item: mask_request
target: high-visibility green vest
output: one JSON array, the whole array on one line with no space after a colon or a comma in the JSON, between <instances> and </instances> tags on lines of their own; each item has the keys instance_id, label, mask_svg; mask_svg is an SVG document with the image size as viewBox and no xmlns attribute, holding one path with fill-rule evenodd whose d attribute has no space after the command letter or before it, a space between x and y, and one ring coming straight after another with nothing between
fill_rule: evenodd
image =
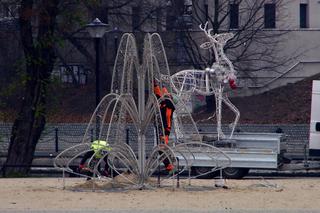
<instances>
[{"instance_id":1,"label":"high-visibility green vest","mask_svg":"<svg viewBox=\"0 0 320 213\"><path fill-rule=\"evenodd\" d=\"M96 159L97 158L101 158L103 157L103 153L101 152L106 151L111 151L111 148L107 141L100 140L97 140L93 141L91 145L91 149L94 151Z\"/></svg>"}]
</instances>

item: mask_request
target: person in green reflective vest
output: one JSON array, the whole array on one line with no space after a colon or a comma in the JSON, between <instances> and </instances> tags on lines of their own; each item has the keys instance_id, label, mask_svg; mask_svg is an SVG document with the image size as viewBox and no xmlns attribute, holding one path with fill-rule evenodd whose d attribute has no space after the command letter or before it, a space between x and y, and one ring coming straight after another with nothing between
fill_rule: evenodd
<instances>
[{"instance_id":1,"label":"person in green reflective vest","mask_svg":"<svg viewBox=\"0 0 320 213\"><path fill-rule=\"evenodd\" d=\"M91 150L86 153L85 154L81 160L79 167L80 172L84 170L90 170L90 168L86 168L85 165L86 161L92 157L93 156L94 156L93 158L97 160L101 159L106 153L107 152L111 151L111 148L107 141L100 140L96 140L92 142L91 147L90 145ZM102 175L109 176L109 171L108 173L109 167L107 161L107 154L103 159L105 163L105 167L104 174Z\"/></svg>"}]
</instances>

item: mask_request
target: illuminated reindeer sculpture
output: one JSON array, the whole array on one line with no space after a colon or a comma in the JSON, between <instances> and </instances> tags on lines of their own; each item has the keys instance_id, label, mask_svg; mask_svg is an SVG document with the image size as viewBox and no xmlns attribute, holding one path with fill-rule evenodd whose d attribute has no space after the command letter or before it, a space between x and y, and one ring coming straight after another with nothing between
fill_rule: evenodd
<instances>
[{"instance_id":1,"label":"illuminated reindeer sculpture","mask_svg":"<svg viewBox=\"0 0 320 213\"><path fill-rule=\"evenodd\" d=\"M240 112L230 101L225 91L225 87L228 83L232 90L236 88L235 79L236 81L236 72L231 61L227 57L224 52L224 47L228 40L232 39L234 34L230 33L217 34L213 35L211 33L212 29L208 29L208 21L203 28L200 24L200 29L204 32L209 41L200 45L200 48L212 50L214 55L215 61L212 65L204 70L183 70L171 76L173 87L178 95L186 101L191 99L191 94L195 92L202 95L215 95L217 128L218 140L226 138L221 128L222 110L222 101L236 114L234 122L230 124L232 130L229 139L231 139L240 116Z\"/></svg>"}]
</instances>

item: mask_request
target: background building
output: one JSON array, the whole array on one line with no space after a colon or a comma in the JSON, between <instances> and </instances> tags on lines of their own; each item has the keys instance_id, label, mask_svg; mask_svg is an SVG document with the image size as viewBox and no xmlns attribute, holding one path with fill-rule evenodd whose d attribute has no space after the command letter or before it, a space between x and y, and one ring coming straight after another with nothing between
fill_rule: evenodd
<instances>
[{"instance_id":1,"label":"background building","mask_svg":"<svg viewBox=\"0 0 320 213\"><path fill-rule=\"evenodd\" d=\"M104 36L100 50L102 57L100 66L103 71L102 76L106 83L104 90L109 90L108 84L111 78L111 72L121 34L125 32L132 32L136 35L137 41L141 43L145 32L158 32L163 38L168 57L171 73L187 68L203 69L215 60L210 53L199 49L199 45L206 40L204 33L200 31L198 25L209 20L209 27L214 29L212 33L233 32L235 37L226 47L227 54L233 61L238 71L240 91L237 95L249 95L259 93L288 83L292 83L317 74L320 70L320 12L320 2L316 0L253 0L249 1L239 0L149 0L140 0L128 1L122 0L120 1L101 1L96 5L85 5L80 9L74 7L72 12L81 11L82 23L77 26L70 26L69 32L74 31L66 36L65 44L59 48L59 53L53 75L65 83L87 84L94 83L94 54L93 41L84 30L78 30L85 24L97 17L102 21L111 25L111 31ZM4 75L20 55L18 39L11 39L20 37L16 32L17 23L16 19L19 6L16 1L7 1L0 2L0 25L1 29L0 42L2 43L0 51L0 75ZM13 49L10 45L14 45Z\"/></svg>"}]
</instances>

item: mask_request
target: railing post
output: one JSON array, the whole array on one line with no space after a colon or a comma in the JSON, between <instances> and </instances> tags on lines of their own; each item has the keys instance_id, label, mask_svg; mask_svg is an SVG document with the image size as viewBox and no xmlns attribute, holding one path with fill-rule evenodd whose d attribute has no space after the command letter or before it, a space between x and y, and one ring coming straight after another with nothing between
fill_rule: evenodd
<instances>
[{"instance_id":1,"label":"railing post","mask_svg":"<svg viewBox=\"0 0 320 213\"><path fill-rule=\"evenodd\" d=\"M6 163L4 163L2 167L2 177L6 177L6 172L5 174L6 168Z\"/></svg>"},{"instance_id":2,"label":"railing post","mask_svg":"<svg viewBox=\"0 0 320 213\"><path fill-rule=\"evenodd\" d=\"M94 131L92 127L90 131L91 133L91 142L95 141L94 140Z\"/></svg>"},{"instance_id":3,"label":"railing post","mask_svg":"<svg viewBox=\"0 0 320 213\"><path fill-rule=\"evenodd\" d=\"M126 142L129 146L129 128L126 128Z\"/></svg>"},{"instance_id":4,"label":"railing post","mask_svg":"<svg viewBox=\"0 0 320 213\"><path fill-rule=\"evenodd\" d=\"M158 178L157 179L158 187L160 187L160 182L161 178L160 180L161 171L160 164L159 162L158 169ZM158 156L158 162L159 160L159 154Z\"/></svg>"},{"instance_id":5,"label":"railing post","mask_svg":"<svg viewBox=\"0 0 320 213\"><path fill-rule=\"evenodd\" d=\"M59 150L59 145L58 142L59 144L58 133L58 128L55 128L55 152L58 152Z\"/></svg>"},{"instance_id":6,"label":"railing post","mask_svg":"<svg viewBox=\"0 0 320 213\"><path fill-rule=\"evenodd\" d=\"M307 167L308 165L308 156L307 149L307 145L305 142L304 147L304 166Z\"/></svg>"},{"instance_id":7,"label":"railing post","mask_svg":"<svg viewBox=\"0 0 320 213\"><path fill-rule=\"evenodd\" d=\"M179 167L180 166L179 163L179 158L178 157L176 158L177 162L177 188L181 187L180 186L180 180Z\"/></svg>"}]
</instances>

